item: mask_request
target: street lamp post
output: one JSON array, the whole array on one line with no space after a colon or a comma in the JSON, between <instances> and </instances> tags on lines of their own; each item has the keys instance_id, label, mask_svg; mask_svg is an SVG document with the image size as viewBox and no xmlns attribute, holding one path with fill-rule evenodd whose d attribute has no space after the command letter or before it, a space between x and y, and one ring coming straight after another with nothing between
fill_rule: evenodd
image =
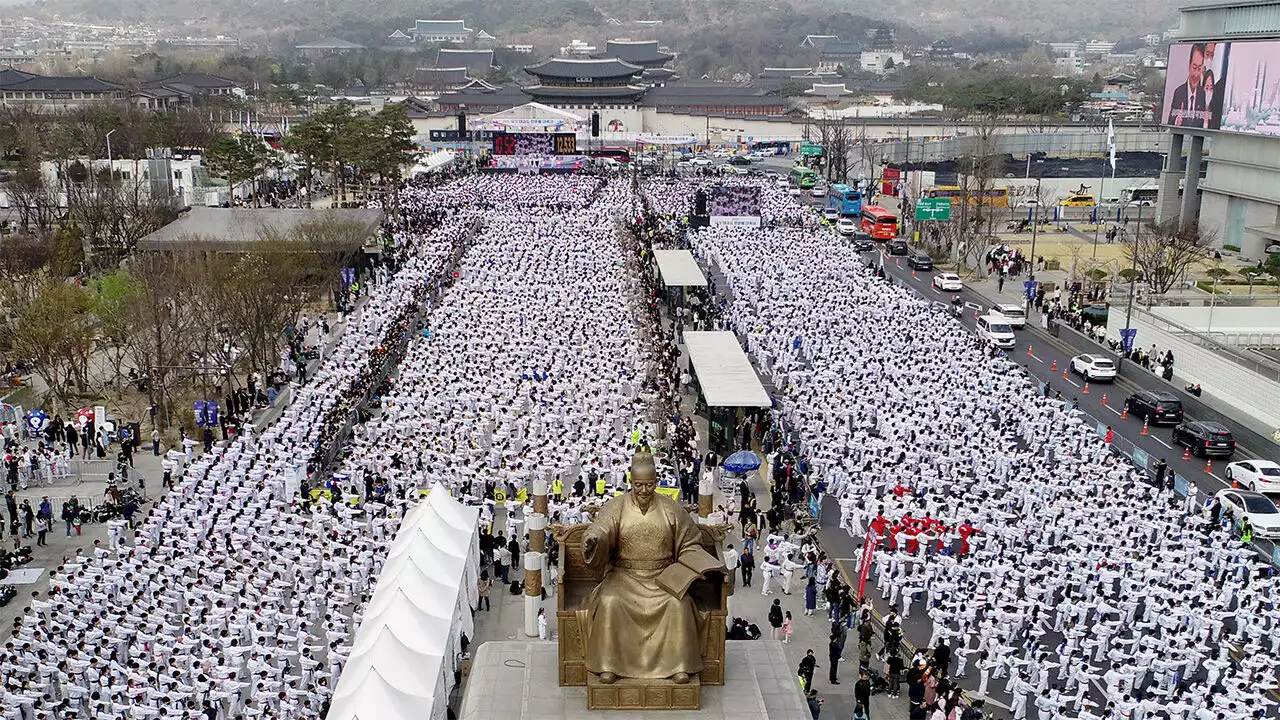
<instances>
[{"instance_id":1,"label":"street lamp post","mask_svg":"<svg viewBox=\"0 0 1280 720\"><path fill-rule=\"evenodd\" d=\"M107 156L109 167L109 177L114 177L113 157L111 141L111 137L116 131L116 129L112 129L105 134Z\"/></svg>"},{"instance_id":2,"label":"street lamp post","mask_svg":"<svg viewBox=\"0 0 1280 720\"><path fill-rule=\"evenodd\" d=\"M1211 291L1211 303L1206 330L1206 334L1210 334L1212 327L1212 323L1214 312L1216 305L1216 286L1219 282L1219 278L1215 272L1212 280Z\"/></svg>"}]
</instances>

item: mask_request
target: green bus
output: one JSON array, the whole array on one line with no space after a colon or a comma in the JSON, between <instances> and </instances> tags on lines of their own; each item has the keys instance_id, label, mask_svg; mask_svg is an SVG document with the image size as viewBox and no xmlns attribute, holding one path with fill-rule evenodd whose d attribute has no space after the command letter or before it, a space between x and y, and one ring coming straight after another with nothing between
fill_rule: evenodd
<instances>
[{"instance_id":1,"label":"green bus","mask_svg":"<svg viewBox=\"0 0 1280 720\"><path fill-rule=\"evenodd\" d=\"M815 171L806 167L797 165L791 169L789 176L789 180L792 186L807 190L813 188L817 183L819 178Z\"/></svg>"}]
</instances>

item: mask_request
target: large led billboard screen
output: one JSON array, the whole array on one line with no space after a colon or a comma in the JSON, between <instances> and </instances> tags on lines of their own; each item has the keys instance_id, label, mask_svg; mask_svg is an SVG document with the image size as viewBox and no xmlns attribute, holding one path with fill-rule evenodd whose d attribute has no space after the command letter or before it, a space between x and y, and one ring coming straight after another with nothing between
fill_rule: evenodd
<instances>
[{"instance_id":1,"label":"large led billboard screen","mask_svg":"<svg viewBox=\"0 0 1280 720\"><path fill-rule=\"evenodd\" d=\"M1183 128L1216 130L1248 134L1280 136L1280 41L1238 41L1234 42L1178 43L1171 45L1161 117L1164 124Z\"/></svg>"}]
</instances>

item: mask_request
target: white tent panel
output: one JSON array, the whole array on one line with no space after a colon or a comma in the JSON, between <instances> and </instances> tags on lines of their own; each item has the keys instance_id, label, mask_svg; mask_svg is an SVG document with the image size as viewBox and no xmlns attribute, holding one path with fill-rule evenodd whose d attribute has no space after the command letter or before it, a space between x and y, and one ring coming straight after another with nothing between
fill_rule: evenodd
<instances>
[{"instance_id":1,"label":"white tent panel","mask_svg":"<svg viewBox=\"0 0 1280 720\"><path fill-rule=\"evenodd\" d=\"M479 514L479 508L465 506L459 501L438 485L439 490L430 493L425 504L435 508L452 527L467 532L475 529Z\"/></svg>"},{"instance_id":2,"label":"white tent panel","mask_svg":"<svg viewBox=\"0 0 1280 720\"><path fill-rule=\"evenodd\" d=\"M663 281L666 287L681 287L685 286L706 287L708 283L702 270L690 250L655 250L654 255Z\"/></svg>"},{"instance_id":3,"label":"white tent panel","mask_svg":"<svg viewBox=\"0 0 1280 720\"><path fill-rule=\"evenodd\" d=\"M697 379L708 405L715 407L771 407L770 399L744 352L734 333L726 331L690 331L683 334Z\"/></svg>"},{"instance_id":4,"label":"white tent panel","mask_svg":"<svg viewBox=\"0 0 1280 720\"><path fill-rule=\"evenodd\" d=\"M444 720L463 635L473 633L472 610L474 606L478 568L478 510L458 503L438 484L427 499L408 511L395 537L353 643L352 653L335 690L329 717L338 720Z\"/></svg>"},{"instance_id":5,"label":"white tent panel","mask_svg":"<svg viewBox=\"0 0 1280 720\"><path fill-rule=\"evenodd\" d=\"M395 687L379 670L371 668L361 674L351 673L353 682L345 681L348 676L345 672L332 699L328 720L349 720L357 717L370 718L419 718L423 716L423 709L434 706L433 692Z\"/></svg>"},{"instance_id":6,"label":"white tent panel","mask_svg":"<svg viewBox=\"0 0 1280 720\"><path fill-rule=\"evenodd\" d=\"M353 652L343 672L352 672L359 676L364 676L371 671L376 672L393 686L402 690L435 694L434 679L440 675L440 668L444 661L443 656L423 654L413 650L398 640L391 631L385 627L380 628L377 641L363 648L366 652L360 653Z\"/></svg>"}]
</instances>

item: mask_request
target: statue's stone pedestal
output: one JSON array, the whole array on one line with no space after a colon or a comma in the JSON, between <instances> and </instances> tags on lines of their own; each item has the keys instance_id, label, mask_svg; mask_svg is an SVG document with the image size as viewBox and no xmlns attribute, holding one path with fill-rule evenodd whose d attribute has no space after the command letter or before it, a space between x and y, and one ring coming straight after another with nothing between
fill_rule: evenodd
<instances>
[{"instance_id":1,"label":"statue's stone pedestal","mask_svg":"<svg viewBox=\"0 0 1280 720\"><path fill-rule=\"evenodd\" d=\"M669 680L639 680L622 678L611 684L602 683L596 674L589 674L587 688L587 705L589 710L698 710L701 706L701 688L698 678L692 678L691 683L677 684Z\"/></svg>"},{"instance_id":2,"label":"statue's stone pedestal","mask_svg":"<svg viewBox=\"0 0 1280 720\"><path fill-rule=\"evenodd\" d=\"M661 720L789 720L808 717L808 709L798 682L779 642L770 640L727 641L724 686L699 686L700 710L667 704L670 709L655 709L655 703L646 702L641 710L630 704L616 710L588 710L588 694L599 688L612 688L621 696L629 687L625 679L609 686L589 682L586 687L561 687L558 683L558 651L555 642L533 641L487 642L476 648L461 705L459 720L640 720L654 718ZM640 690L642 703L656 686L648 685ZM671 683L672 688L691 688Z\"/></svg>"}]
</instances>

